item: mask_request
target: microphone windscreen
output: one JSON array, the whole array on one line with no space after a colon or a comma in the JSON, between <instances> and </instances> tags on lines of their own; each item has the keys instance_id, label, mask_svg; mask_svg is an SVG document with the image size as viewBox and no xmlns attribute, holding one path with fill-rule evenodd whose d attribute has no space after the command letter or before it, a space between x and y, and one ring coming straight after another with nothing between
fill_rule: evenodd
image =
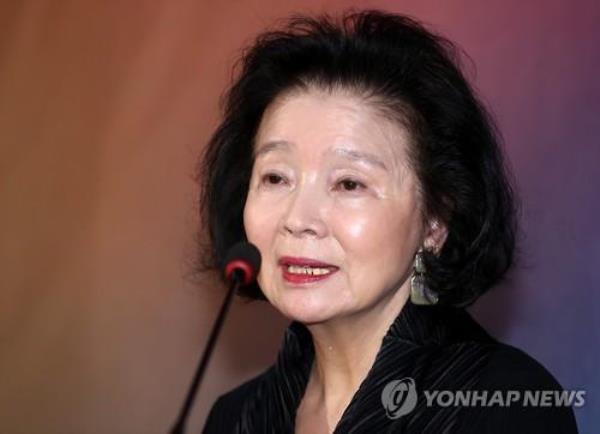
<instances>
[{"instance_id":1,"label":"microphone windscreen","mask_svg":"<svg viewBox=\"0 0 600 434\"><path fill-rule=\"evenodd\" d=\"M246 242L239 242L230 248L225 256L223 271L224 276L227 281L230 281L233 277L234 271L239 270L243 272L242 284L246 285L254 281L260 269L261 263L261 256L259 250L252 243Z\"/></svg>"}]
</instances>

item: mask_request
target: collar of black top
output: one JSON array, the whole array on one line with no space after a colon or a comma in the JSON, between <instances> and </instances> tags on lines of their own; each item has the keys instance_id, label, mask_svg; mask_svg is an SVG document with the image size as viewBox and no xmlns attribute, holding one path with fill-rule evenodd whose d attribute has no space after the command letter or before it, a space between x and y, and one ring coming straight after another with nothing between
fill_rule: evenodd
<instances>
[{"instance_id":1,"label":"collar of black top","mask_svg":"<svg viewBox=\"0 0 600 434\"><path fill-rule=\"evenodd\" d=\"M409 377L415 381L419 393L430 386L452 388L465 387L475 383L482 366L487 362L488 350L475 343L492 339L464 310L434 306L417 306L407 302L386 333L373 365L338 422L334 434L350 432L361 433L385 432L391 428L396 432L442 432L441 428L451 426L456 417L456 408L436 414L434 424L430 410L424 406L425 399L420 399L418 405L408 416L393 420L387 416L381 400L382 390L388 382ZM281 347L275 364L263 373L255 391L244 404L237 426L237 433L293 433L296 412L307 384L314 359L312 336L304 324L294 320L285 331ZM439 431L431 430L440 427ZM404 429L410 425L410 430Z\"/></svg>"}]
</instances>

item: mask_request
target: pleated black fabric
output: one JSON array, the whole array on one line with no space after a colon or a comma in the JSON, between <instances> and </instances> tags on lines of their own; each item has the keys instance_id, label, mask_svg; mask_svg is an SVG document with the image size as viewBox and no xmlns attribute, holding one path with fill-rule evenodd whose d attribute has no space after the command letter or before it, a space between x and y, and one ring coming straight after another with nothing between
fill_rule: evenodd
<instances>
[{"instance_id":1,"label":"pleated black fabric","mask_svg":"<svg viewBox=\"0 0 600 434\"><path fill-rule=\"evenodd\" d=\"M497 354L499 343L489 336L464 310L415 305L407 303L384 336L374 363L344 412L335 429L334 434L385 433L439 433L472 432L467 430L460 406L427 406L422 390L464 390L481 387L490 377L489 367L492 355ZM253 434L264 433L294 434L295 415L306 387L314 358L314 347L310 333L304 325L293 321L286 330L276 363L261 375L219 399L212 410L204 430L204 434L221 433ZM417 406L408 414L396 419L389 418L381 401L382 390L388 382L406 377L414 378L418 395ZM569 408L562 417L564 430L551 432L577 433L572 412ZM551 376L544 371L542 385L560 388ZM530 378L529 372L544 370L534 362L525 372L524 378ZM479 413L470 415L487 423ZM516 359L529 357L520 352ZM500 370L508 364L493 365ZM505 414L500 414L499 419L505 419ZM524 364L519 362L515 366L520 367Z\"/></svg>"}]
</instances>

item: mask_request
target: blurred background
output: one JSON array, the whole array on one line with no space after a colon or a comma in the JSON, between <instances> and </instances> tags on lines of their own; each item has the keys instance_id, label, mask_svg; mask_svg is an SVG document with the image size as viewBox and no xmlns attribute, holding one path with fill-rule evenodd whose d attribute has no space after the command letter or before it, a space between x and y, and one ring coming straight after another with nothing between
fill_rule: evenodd
<instances>
[{"instance_id":1,"label":"blurred background","mask_svg":"<svg viewBox=\"0 0 600 434\"><path fill-rule=\"evenodd\" d=\"M0 433L165 433L177 414L225 292L213 277L207 275L195 284L189 277L198 222L194 170L199 155L219 119L219 98L231 79L231 67L254 35L292 12L338 12L350 7L383 9L412 15L456 42L470 55L464 69L497 118L522 201L521 261L510 280L481 299L470 311L493 335L528 352L546 366L566 389L587 389L586 406L575 410L581 434L600 429L600 287L599 175L600 53L600 6L597 1L437 0L375 1L209 1L173 0L107 2L31 0L0 3ZM266 304L236 302L217 346L189 425L191 432L199 432L215 398L273 363L287 321Z\"/></svg>"}]
</instances>

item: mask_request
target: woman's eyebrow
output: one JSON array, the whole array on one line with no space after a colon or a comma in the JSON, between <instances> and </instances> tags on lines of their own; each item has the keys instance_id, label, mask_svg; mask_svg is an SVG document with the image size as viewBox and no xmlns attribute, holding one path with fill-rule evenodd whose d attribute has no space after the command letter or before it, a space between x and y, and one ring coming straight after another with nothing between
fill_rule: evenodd
<instances>
[{"instance_id":1,"label":"woman's eyebrow","mask_svg":"<svg viewBox=\"0 0 600 434\"><path fill-rule=\"evenodd\" d=\"M347 148L335 148L330 152L348 159L355 161L363 162L382 169L388 172L388 168L384 161L374 154L353 149ZM256 150L254 152L254 159L260 156L276 150L289 150L295 143L284 140L273 140L265 143Z\"/></svg>"},{"instance_id":2,"label":"woman's eyebrow","mask_svg":"<svg viewBox=\"0 0 600 434\"><path fill-rule=\"evenodd\" d=\"M261 146L254 150L253 155L254 159L269 152L277 150L287 150L293 146L293 143L285 140L272 140L274 141L269 141L265 143Z\"/></svg>"},{"instance_id":3,"label":"woman's eyebrow","mask_svg":"<svg viewBox=\"0 0 600 434\"><path fill-rule=\"evenodd\" d=\"M374 154L353 149L345 148L335 148L332 152L350 160L364 162L370 165L378 167L384 170L384 171L388 171L388 168L384 161Z\"/></svg>"}]
</instances>

